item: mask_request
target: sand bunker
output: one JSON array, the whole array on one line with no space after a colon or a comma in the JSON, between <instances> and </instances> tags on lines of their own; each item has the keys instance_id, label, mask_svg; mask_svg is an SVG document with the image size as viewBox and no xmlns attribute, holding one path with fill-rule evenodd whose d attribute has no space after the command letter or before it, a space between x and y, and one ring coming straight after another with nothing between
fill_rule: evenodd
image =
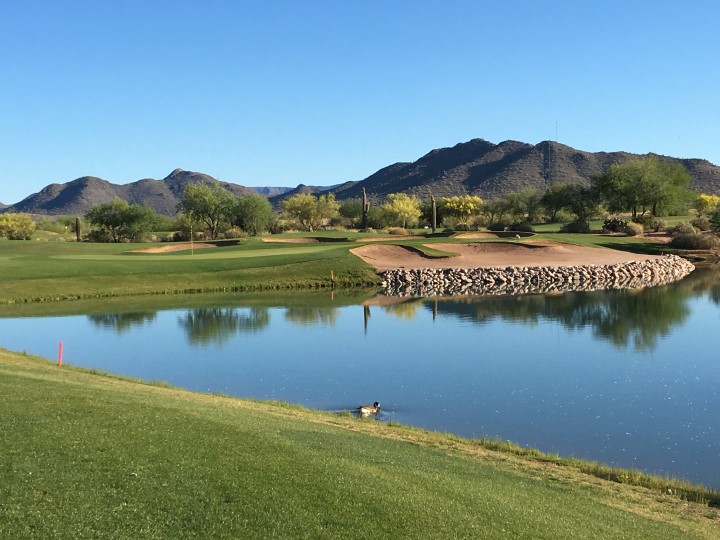
<instances>
[{"instance_id":1,"label":"sand bunker","mask_svg":"<svg viewBox=\"0 0 720 540\"><path fill-rule=\"evenodd\" d=\"M428 257L410 248L396 245L365 245L350 251L378 270L386 270L404 268L470 268L493 267L565 266L599 264L613 264L631 261L649 260L658 256L642 255L602 248L596 248L549 242L541 244L531 244L503 242L447 243L431 244L434 249L460 254L456 257L438 258Z\"/></svg>"},{"instance_id":2,"label":"sand bunker","mask_svg":"<svg viewBox=\"0 0 720 540\"><path fill-rule=\"evenodd\" d=\"M185 242L181 243L176 243L168 244L158 247L143 248L131 251L134 253L146 253L150 254L165 253L195 249L201 249L217 247L217 246L211 243L195 242L191 244L190 242Z\"/></svg>"}]
</instances>

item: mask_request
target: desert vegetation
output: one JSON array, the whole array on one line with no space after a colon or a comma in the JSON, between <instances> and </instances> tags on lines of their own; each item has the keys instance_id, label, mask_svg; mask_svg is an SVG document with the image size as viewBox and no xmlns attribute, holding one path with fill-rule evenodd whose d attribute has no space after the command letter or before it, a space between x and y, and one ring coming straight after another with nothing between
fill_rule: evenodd
<instances>
[{"instance_id":1,"label":"desert vegetation","mask_svg":"<svg viewBox=\"0 0 720 540\"><path fill-rule=\"evenodd\" d=\"M422 198L404 193L391 193L382 201L371 204L371 198L363 188L362 198L337 200L331 191L317 195L303 192L285 198L278 208L273 208L267 198L260 195L235 195L218 182L187 184L174 217L163 216L148 208L119 199L95 206L83 217L42 217L35 223L23 214L5 214L0 224L0 236L11 239L29 239L33 233L32 227L72 240L78 218L84 240L110 242L217 240L296 231L309 232L335 230L387 231L417 228L451 231L487 230L491 231L588 233L594 231L635 236L650 232L679 236L677 215L693 229L683 229L682 238L673 243L677 246L715 246L714 235L720 232L720 196L692 193L688 188L691 177L680 163L649 157L630 160L612 165L602 174L593 176L588 184L554 183L543 192L530 187L486 200L471 194Z\"/></svg>"}]
</instances>

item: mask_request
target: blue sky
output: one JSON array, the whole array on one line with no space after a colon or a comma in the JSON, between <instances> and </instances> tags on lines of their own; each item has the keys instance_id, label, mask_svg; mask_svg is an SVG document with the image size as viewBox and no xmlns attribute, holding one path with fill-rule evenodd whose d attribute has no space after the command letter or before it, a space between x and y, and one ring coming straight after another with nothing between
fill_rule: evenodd
<instances>
[{"instance_id":1,"label":"blue sky","mask_svg":"<svg viewBox=\"0 0 720 540\"><path fill-rule=\"evenodd\" d=\"M510 139L533 143L556 138L562 143L587 151L653 152L680 157L699 157L720 165L720 42L717 31L720 9L715 1L436 1L171 1L34 1L1 3L0 19L0 202L12 204L50 184L92 174L116 183L164 177L177 167L245 185L324 185L362 179L390 163L415 160L432 149L480 137L495 143Z\"/></svg>"}]
</instances>

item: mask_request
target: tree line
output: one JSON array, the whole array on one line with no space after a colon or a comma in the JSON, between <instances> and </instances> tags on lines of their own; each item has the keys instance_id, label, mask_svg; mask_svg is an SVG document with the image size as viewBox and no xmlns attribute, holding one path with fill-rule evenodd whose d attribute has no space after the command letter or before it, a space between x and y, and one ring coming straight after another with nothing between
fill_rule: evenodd
<instances>
[{"instance_id":1,"label":"tree line","mask_svg":"<svg viewBox=\"0 0 720 540\"><path fill-rule=\"evenodd\" d=\"M174 219L158 215L154 210L119 199L95 206L84 216L83 227L90 230L87 236L92 241L115 242L147 240L152 231L173 231L171 240L228 238L294 229L313 231L323 227L379 229L393 227L404 229L418 226L432 228L441 227L458 230L486 227L491 230L525 230L540 222L565 223L566 231L583 232L589 229L589 221L598 217L625 215L631 220L646 223L656 216L685 214L694 207L698 219L704 219L710 228L720 231L720 198L714 195L692 193L689 189L691 177L682 165L652 157L631 160L613 165L605 173L593 177L588 185L573 183L555 183L543 192L527 188L496 198L485 200L472 194L425 199L403 193L389 194L381 204L372 205L363 192L363 199L336 200L334 194L298 194L283 200L280 213L275 211L268 200L260 195L236 196L218 184L190 184L185 189ZM15 239L30 238L36 223L22 214L0 214L0 237ZM55 225L74 228L74 222L59 223ZM36 224L49 230L47 219Z\"/></svg>"}]
</instances>

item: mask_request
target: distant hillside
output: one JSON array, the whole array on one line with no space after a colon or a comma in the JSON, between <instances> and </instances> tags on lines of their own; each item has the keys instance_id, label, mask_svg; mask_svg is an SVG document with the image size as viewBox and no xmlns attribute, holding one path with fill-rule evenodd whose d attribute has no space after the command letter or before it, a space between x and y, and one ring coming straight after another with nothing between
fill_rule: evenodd
<instances>
[{"instance_id":1,"label":"distant hillside","mask_svg":"<svg viewBox=\"0 0 720 540\"><path fill-rule=\"evenodd\" d=\"M251 189L255 191L259 194L268 197L274 197L282 195L292 190L292 187L275 187L267 186L265 187L251 187Z\"/></svg>"},{"instance_id":2,"label":"distant hillside","mask_svg":"<svg viewBox=\"0 0 720 540\"><path fill-rule=\"evenodd\" d=\"M161 214L171 216L176 214L176 207L187 185L193 183L211 184L217 180L205 174L176 169L163 180L145 179L123 185L117 185L96 177L82 177L67 183L49 185L39 192L30 196L18 203L7 207L7 211L37 214L66 215L82 215L95 205L110 202L116 197L138 204L151 207ZM221 185L236 195L247 195L257 193L252 189L232 183L221 182Z\"/></svg>"},{"instance_id":3,"label":"distant hillside","mask_svg":"<svg viewBox=\"0 0 720 540\"><path fill-rule=\"evenodd\" d=\"M334 190L338 199L361 197L362 187L374 198L379 199L395 192L404 192L426 198L431 195L446 196L461 194L475 194L485 198L499 197L525 187L532 187L544 192L550 185L558 182L587 183L592 176L606 171L612 164L640 156L624 152L596 153L580 151L564 145L548 141L533 145L515 141L506 141L496 145L479 138L447 148L434 150L412 163L397 163L384 168L365 179L348 187L342 186ZM720 168L705 160L659 157L683 163L693 178L691 188L699 192L720 194Z\"/></svg>"},{"instance_id":4,"label":"distant hillside","mask_svg":"<svg viewBox=\"0 0 720 540\"><path fill-rule=\"evenodd\" d=\"M371 198L380 201L390 193L403 192L425 198L434 195L439 197L463 194L476 194L486 199L501 196L525 187L532 187L542 192L556 182L588 183L592 176L606 171L612 164L640 156L624 152L584 152L558 143L547 141L535 145L514 141L506 141L494 144L482 139L475 139L452 147L433 150L413 163L396 163L379 170L362 181L324 187L301 185L295 188L249 188L236 184L221 182L224 187L237 195L263 194L277 208L287 198L299 193L334 193L338 199L360 198L363 186ZM208 175L177 169L163 180L145 179L129 184L117 185L96 177L83 177L64 184L52 184L16 204L9 206L0 205L0 211L26 212L34 214L73 215L84 214L95 205L111 201L116 197L153 208L161 214L172 216L186 186L191 183L200 182L208 184L217 181ZM720 194L720 167L700 159L682 159L659 156L683 164L693 178L691 188L699 193Z\"/></svg>"}]
</instances>

